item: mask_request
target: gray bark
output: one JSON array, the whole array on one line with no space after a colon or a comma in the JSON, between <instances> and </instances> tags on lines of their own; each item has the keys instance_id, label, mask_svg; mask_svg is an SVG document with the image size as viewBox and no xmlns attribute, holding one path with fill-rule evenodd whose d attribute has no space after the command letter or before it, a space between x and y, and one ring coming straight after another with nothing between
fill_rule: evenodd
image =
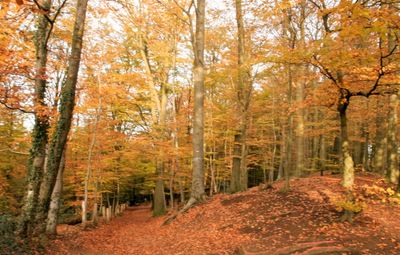
<instances>
[{"instance_id":1,"label":"gray bark","mask_svg":"<svg viewBox=\"0 0 400 255\"><path fill-rule=\"evenodd\" d=\"M55 185L52 193L50 207L47 218L46 233L51 236L53 236L57 235L57 230L56 230L58 218L58 214L61 203L62 192L63 188L63 175L65 167L65 151L64 151L57 176L56 184Z\"/></svg>"},{"instance_id":2,"label":"gray bark","mask_svg":"<svg viewBox=\"0 0 400 255\"><path fill-rule=\"evenodd\" d=\"M341 141L342 148L343 166L342 164L343 177L342 186L348 189L352 189L354 182L354 163L350 152L347 127L347 118L346 114L347 108L349 104L349 99L344 95L339 99L338 109L340 117L340 121Z\"/></svg>"},{"instance_id":3,"label":"gray bark","mask_svg":"<svg viewBox=\"0 0 400 255\"><path fill-rule=\"evenodd\" d=\"M44 227L40 227L39 232L44 233L45 229L45 221L49 207L51 196L55 183L62 156L70 128L73 115L73 111L75 104L75 95L81 56L83 37L87 6L88 0L77 0L77 8L71 46L71 54L69 58L69 62L66 81L61 91L60 108L60 112L59 116L49 149L46 173L43 177L43 179L40 192L42 196L40 199L37 217L39 223L44 226Z\"/></svg>"},{"instance_id":4,"label":"gray bark","mask_svg":"<svg viewBox=\"0 0 400 255\"><path fill-rule=\"evenodd\" d=\"M238 63L237 68L238 74L236 85L237 102L238 110L237 108L239 126L235 135L235 139L234 152L232 164L231 192L243 191L247 189L248 184L247 161L246 163L247 151L246 141L247 135L247 125L249 114L248 110L250 103L252 88L249 75L250 72L247 60L245 33L244 23L243 19L242 2L241 0L235 0L237 30L238 52Z\"/></svg>"},{"instance_id":5,"label":"gray bark","mask_svg":"<svg viewBox=\"0 0 400 255\"><path fill-rule=\"evenodd\" d=\"M193 170L192 175L191 196L188 202L185 206L187 208L194 204L194 203L203 201L206 195L204 188L204 97L205 93L204 82L205 78L204 55L205 31L205 0L197 0L196 11L196 24L195 37L193 77L194 81L194 105L193 128L193 135L192 139L193 145Z\"/></svg>"}]
</instances>

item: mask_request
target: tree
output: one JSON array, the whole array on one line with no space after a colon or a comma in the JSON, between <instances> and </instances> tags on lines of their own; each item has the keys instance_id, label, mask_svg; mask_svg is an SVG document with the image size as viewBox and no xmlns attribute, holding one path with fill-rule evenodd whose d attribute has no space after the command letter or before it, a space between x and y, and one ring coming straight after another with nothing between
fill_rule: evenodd
<instances>
[{"instance_id":1,"label":"tree","mask_svg":"<svg viewBox=\"0 0 400 255\"><path fill-rule=\"evenodd\" d=\"M204 59L205 27L205 0L197 0L197 4L195 9L196 15L196 26L195 35L194 56L193 75L194 91L194 105L193 128L193 171L192 176L191 197L185 207L190 206L196 202L200 202L205 199L204 182L203 177L204 179L204 86L205 74Z\"/></svg>"},{"instance_id":2,"label":"tree","mask_svg":"<svg viewBox=\"0 0 400 255\"><path fill-rule=\"evenodd\" d=\"M385 93L380 88L384 86L386 76L390 76L394 67L391 63L390 57L397 51L398 45L394 45L390 48L383 47L384 42L387 38L386 34L388 29L393 25L391 19L386 19L387 21L384 26L378 22L372 22L368 21L367 17L378 17L383 18L379 10L371 8L367 8L358 4L344 2L339 4L336 14L340 17L339 21L333 28L327 20L332 13L323 6L315 4L318 8L325 12L323 17L324 21L325 37L317 43L322 43L322 47L315 47L317 51L312 53L312 64L317 67L324 76L328 78L337 89L338 93L337 104L337 110L339 114L340 126L340 136L343 161L343 186L351 190L354 182L354 162L351 154L348 133L348 129L347 110L349 106L351 98L359 96L368 97ZM331 59L333 52L339 57L340 61ZM349 53L356 56L345 61ZM359 32L354 33L354 29L358 29ZM338 49L339 46L342 49L337 51L332 49ZM325 51L329 49L330 53Z\"/></svg>"},{"instance_id":3,"label":"tree","mask_svg":"<svg viewBox=\"0 0 400 255\"><path fill-rule=\"evenodd\" d=\"M39 9L45 11L39 13L37 17L37 28L35 36L36 61L35 70L35 97L34 101L35 113L35 123L32 136L32 147L30 151L30 157L28 163L28 182L26 195L19 225L19 231L20 236L25 237L33 230L34 216L38 208L38 202L41 179L44 172L44 165L46 154L46 148L48 140L49 117L45 100L46 84L46 70L48 47L48 39L51 33L51 23L47 14L50 9L52 2L49 0L45 0L39 5Z\"/></svg>"},{"instance_id":4,"label":"tree","mask_svg":"<svg viewBox=\"0 0 400 255\"><path fill-rule=\"evenodd\" d=\"M248 60L248 51L246 44L245 31L243 17L242 4L241 0L235 0L237 31L237 42L238 46L237 51L237 79L236 83L237 103L237 117L239 126L234 137L234 147L232 167L231 192L236 192L246 190L248 185L248 178L246 158L247 156L246 135L247 131L249 118L248 119L251 94L253 89L250 75L250 66Z\"/></svg>"},{"instance_id":5,"label":"tree","mask_svg":"<svg viewBox=\"0 0 400 255\"><path fill-rule=\"evenodd\" d=\"M71 45L71 53L68 66L66 82L62 88L61 92L60 109L60 113L51 142L49 146L49 151L46 164L46 173L43 179L40 191L40 197L39 210L36 217L39 222L45 222L51 199L51 195L55 184L62 157L71 125L75 103L76 84L77 84L83 41L84 30L88 0L77 0L76 13Z\"/></svg>"}]
</instances>

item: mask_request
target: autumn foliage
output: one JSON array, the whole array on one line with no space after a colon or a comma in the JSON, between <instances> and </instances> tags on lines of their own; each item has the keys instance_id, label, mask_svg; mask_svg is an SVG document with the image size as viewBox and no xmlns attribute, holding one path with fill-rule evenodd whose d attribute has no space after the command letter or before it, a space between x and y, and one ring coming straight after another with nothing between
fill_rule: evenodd
<instances>
[{"instance_id":1,"label":"autumn foliage","mask_svg":"<svg viewBox=\"0 0 400 255\"><path fill-rule=\"evenodd\" d=\"M107 221L116 232L132 235L124 225L140 230L129 241L147 248L127 247L125 239L119 248L102 246L107 238L116 241L122 234L107 235L108 227L100 224L98 244L94 249L103 249L118 254L128 250L134 254L191 253L200 254L234 252L250 255L255 234L261 236L260 250L268 240L272 254L291 254L283 244L285 231L294 231L293 238L301 254L325 254L318 251L350 252L356 249L374 252L381 246L392 252L397 249L392 241L378 242L387 236L375 234L371 237L376 247L370 248L361 238L363 231L380 229L368 221L378 216L373 210L395 214L399 204L400 179L398 143L400 137L398 119L400 72L399 5L396 1L256 0L206 1L204 39L198 3L203 0L144 0L88 1L88 9L84 8L86 0L67 1L55 0L10 0L0 2L0 216L11 222L13 227L7 230L10 242L16 244L32 238L35 247L44 236L55 236L58 224L82 224L84 230ZM149 219L144 209L126 211L127 206L134 206L149 202L154 216L170 215L174 220L171 227L163 229L157 225L166 219ZM91 253L88 243L92 233L79 233L82 241L72 237L78 229L62 226L73 247L83 244ZM355 222L356 246L347 247L345 229L352 227L339 219ZM323 201L321 205L304 195L313 189L304 190L307 185L313 187ZM376 183L357 184L359 174L382 180ZM206 194L212 199L182 216L182 206L186 210L204 199ZM306 233L328 235L330 240L306 240ZM328 201L319 181L338 194ZM160 244L155 241L144 244L154 232L160 233ZM182 242L174 244L169 235L186 236ZM61 254L66 247L56 240L54 249ZM13 230L22 229L21 240L14 240ZM197 90L204 83L204 106ZM193 193L199 186L202 194L193 202ZM246 190L259 185L267 191ZM307 219L308 223L296 222L296 216ZM204 122L198 122L200 114L204 109ZM126 215L112 222L125 209ZM157 250L156 245L164 246L165 250ZM345 189L339 188L339 178Z\"/></svg>"}]
</instances>

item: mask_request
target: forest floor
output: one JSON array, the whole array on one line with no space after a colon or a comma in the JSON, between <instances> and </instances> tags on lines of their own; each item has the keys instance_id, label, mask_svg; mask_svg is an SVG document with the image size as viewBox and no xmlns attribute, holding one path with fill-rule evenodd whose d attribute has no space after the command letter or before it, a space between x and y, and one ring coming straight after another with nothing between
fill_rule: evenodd
<instances>
[{"instance_id":1,"label":"forest floor","mask_svg":"<svg viewBox=\"0 0 400 255\"><path fill-rule=\"evenodd\" d=\"M164 217L152 218L149 206L130 207L123 215L112 220L111 224L101 224L95 229L83 231L77 226L60 225L58 239L52 241L47 253L52 255L65 254L97 255L162 254L244 254L249 255L324 254L360 254L377 255L400 254L400 206L392 204L378 192L388 189L382 179L369 175L358 176L356 180L356 190L366 196L367 207L355 217L353 223L340 222L340 213L335 210L335 201L341 197L344 191L340 185L340 176L315 176L291 180L291 191L281 192L283 182L277 182L272 189L261 190L256 187L244 192L231 195L223 194L215 195L204 203L191 209L186 213L179 216L171 224L163 226Z\"/></svg>"}]
</instances>

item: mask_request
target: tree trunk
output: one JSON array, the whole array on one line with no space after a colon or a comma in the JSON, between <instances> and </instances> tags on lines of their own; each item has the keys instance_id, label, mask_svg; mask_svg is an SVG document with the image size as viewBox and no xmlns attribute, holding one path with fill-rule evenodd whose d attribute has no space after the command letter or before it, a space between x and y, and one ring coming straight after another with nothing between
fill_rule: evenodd
<instances>
[{"instance_id":1,"label":"tree trunk","mask_svg":"<svg viewBox=\"0 0 400 255\"><path fill-rule=\"evenodd\" d=\"M164 180L163 178L165 169L164 154L161 147L159 150L159 158L156 164L156 177L157 177L154 195L154 201L153 216L158 216L166 214L166 204L164 188ZM166 112L167 102L166 85L164 82L161 86L161 96L159 113L160 135L161 140L165 140L165 136Z\"/></svg>"},{"instance_id":2,"label":"tree trunk","mask_svg":"<svg viewBox=\"0 0 400 255\"><path fill-rule=\"evenodd\" d=\"M388 131L387 135L388 139L388 172L387 176L390 182L397 183L399 178L398 154L397 137L397 130L398 118L397 114L398 100L398 95L393 93L390 97L390 106L388 124Z\"/></svg>"},{"instance_id":3,"label":"tree trunk","mask_svg":"<svg viewBox=\"0 0 400 255\"><path fill-rule=\"evenodd\" d=\"M384 101L383 103L384 98L378 98L378 111L376 119L376 126L377 132L376 137L374 157L374 171L383 174L381 175L386 175L386 158L385 156L387 148L387 138L386 134L387 130L387 124L384 112L379 112L380 110L384 108Z\"/></svg>"},{"instance_id":4,"label":"tree trunk","mask_svg":"<svg viewBox=\"0 0 400 255\"><path fill-rule=\"evenodd\" d=\"M247 189L248 185L248 178L246 156L247 158L247 150L246 141L247 133L248 109L249 109L252 87L249 77L249 69L247 61L247 56L245 44L245 32L242 9L242 0L235 0L236 14L236 18L238 33L237 31L238 51L237 80L236 84L237 102L238 110L237 108L239 127L235 136L234 156L232 164L232 176L233 185L231 185L231 192L243 191ZM239 175L235 173L233 171L239 171ZM233 178L237 178L234 181Z\"/></svg>"},{"instance_id":5,"label":"tree trunk","mask_svg":"<svg viewBox=\"0 0 400 255\"><path fill-rule=\"evenodd\" d=\"M140 36L139 42L140 46L140 51L141 57L145 65L146 72L149 77L148 81L149 85L149 89L151 93L152 102L151 111L152 116L153 124L159 125L158 129L159 133L158 136L161 140L165 140L165 126L166 118L167 96L166 86L165 82L161 82L160 86L160 90L158 93L157 88L156 75L151 65L148 50L147 41L141 33ZM156 177L154 195L154 199L153 216L158 216L166 214L166 205L164 187L164 182L163 178L164 174L164 166L165 164L163 155L162 148L157 148L159 151L159 156L155 159L156 163ZM156 116L158 111L158 117Z\"/></svg>"},{"instance_id":6,"label":"tree trunk","mask_svg":"<svg viewBox=\"0 0 400 255\"><path fill-rule=\"evenodd\" d=\"M363 158L362 160L363 168L365 171L369 171L370 162L369 151L369 142L370 144L369 137L369 130L368 125L370 124L366 121L365 120L362 124L362 134L365 140L364 139L363 146ZM369 102L367 99L367 110L369 113Z\"/></svg>"},{"instance_id":7,"label":"tree trunk","mask_svg":"<svg viewBox=\"0 0 400 255\"><path fill-rule=\"evenodd\" d=\"M88 156L86 173L84 181L84 198L82 202L82 226L85 230L86 227L87 221L88 199L89 188L89 184L92 173L92 162L93 152L96 141L97 127L100 116L99 109L98 110L98 111L94 125L94 129L92 133L92 136L88 151Z\"/></svg>"},{"instance_id":8,"label":"tree trunk","mask_svg":"<svg viewBox=\"0 0 400 255\"><path fill-rule=\"evenodd\" d=\"M275 167L274 169L275 163L276 148L276 144L275 133L274 131L274 141L272 155L270 167L268 175L268 185L271 186L274 180L274 173ZM265 183L265 180L264 181Z\"/></svg>"},{"instance_id":9,"label":"tree trunk","mask_svg":"<svg viewBox=\"0 0 400 255\"><path fill-rule=\"evenodd\" d=\"M164 215L166 211L165 204L164 182L163 178L164 168L164 162L160 160L158 160L156 164L156 173L157 177L154 194L154 201L153 216L157 216Z\"/></svg>"},{"instance_id":10,"label":"tree trunk","mask_svg":"<svg viewBox=\"0 0 400 255\"><path fill-rule=\"evenodd\" d=\"M320 174L322 177L325 170L327 168L325 167L327 158L325 135L321 135L320 138L320 143L319 160L320 164L319 165L320 170Z\"/></svg>"},{"instance_id":11,"label":"tree trunk","mask_svg":"<svg viewBox=\"0 0 400 255\"><path fill-rule=\"evenodd\" d=\"M299 177L303 174L305 165L304 162L305 157L304 154L305 145L304 138L304 110L302 106L299 106L299 109L297 109L297 116L296 121L297 119L296 130L296 160L295 171L294 176ZM303 102L304 98L304 86L302 82L299 82L296 87L296 100L297 104L301 104Z\"/></svg>"},{"instance_id":12,"label":"tree trunk","mask_svg":"<svg viewBox=\"0 0 400 255\"><path fill-rule=\"evenodd\" d=\"M196 26L195 37L193 77L194 81L194 105L193 128L193 134L192 138L193 148L193 169L192 176L191 197L183 209L186 210L194 204L194 203L203 201L206 195L204 188L204 112L204 96L205 92L204 83L205 78L204 61L205 24L205 0L197 0L196 11Z\"/></svg>"},{"instance_id":13,"label":"tree trunk","mask_svg":"<svg viewBox=\"0 0 400 255\"><path fill-rule=\"evenodd\" d=\"M285 183L284 188L286 191L290 189L290 176L292 172L292 147L291 145L293 140L292 135L293 137L292 125L293 127L293 115L291 111L292 101L292 74L291 65L287 65L288 79L288 86L287 95L288 105L289 111L288 109L287 126L287 133L285 137L285 156L284 173Z\"/></svg>"},{"instance_id":14,"label":"tree trunk","mask_svg":"<svg viewBox=\"0 0 400 255\"><path fill-rule=\"evenodd\" d=\"M343 175L343 179L342 186L350 190L352 189L354 182L354 163L352 157L350 153L349 145L348 136L347 118L346 113L349 103L349 98L342 96L339 101L338 109L340 117L340 129L341 133L342 153L343 163L342 167Z\"/></svg>"},{"instance_id":15,"label":"tree trunk","mask_svg":"<svg viewBox=\"0 0 400 255\"><path fill-rule=\"evenodd\" d=\"M78 0L77 4L77 8L71 47L71 55L70 55L66 81L61 91L60 108L60 112L56 127L50 145L46 173L43 178L40 193L44 196L40 198L39 208L37 218L39 223L44 226L44 227L40 227L39 233L44 233L45 229L45 221L50 203L51 196L55 183L62 156L70 128L73 115L73 111L75 104L75 94L81 55L84 29L86 14L88 0Z\"/></svg>"},{"instance_id":16,"label":"tree trunk","mask_svg":"<svg viewBox=\"0 0 400 255\"><path fill-rule=\"evenodd\" d=\"M233 193L240 191L240 172L241 150L241 146L242 140L241 142L241 137L239 134L235 134L234 139L233 152L232 171L231 175L230 192Z\"/></svg>"},{"instance_id":17,"label":"tree trunk","mask_svg":"<svg viewBox=\"0 0 400 255\"><path fill-rule=\"evenodd\" d=\"M46 18L44 14L38 14L37 29L35 35L35 48L36 52L35 75L35 93L34 104L36 109L35 114L35 122L32 134L32 146L30 151L30 155L28 163L28 172L27 189L18 228L18 234L22 237L28 236L33 229L35 222L35 213L37 209L41 179L44 172L44 164L46 156L46 148L48 141L49 118L46 112L47 107L45 102L46 82L47 51L47 38L50 31L49 27L50 23ZM41 4L45 9L50 9L51 5L51 0L44 0Z\"/></svg>"},{"instance_id":18,"label":"tree trunk","mask_svg":"<svg viewBox=\"0 0 400 255\"><path fill-rule=\"evenodd\" d=\"M61 200L63 185L63 174L65 167L65 151L64 151L57 176L56 184L55 185L52 193L50 207L47 218L46 233L51 236L56 236L57 234L56 228L57 226L59 207L60 209Z\"/></svg>"}]
</instances>

